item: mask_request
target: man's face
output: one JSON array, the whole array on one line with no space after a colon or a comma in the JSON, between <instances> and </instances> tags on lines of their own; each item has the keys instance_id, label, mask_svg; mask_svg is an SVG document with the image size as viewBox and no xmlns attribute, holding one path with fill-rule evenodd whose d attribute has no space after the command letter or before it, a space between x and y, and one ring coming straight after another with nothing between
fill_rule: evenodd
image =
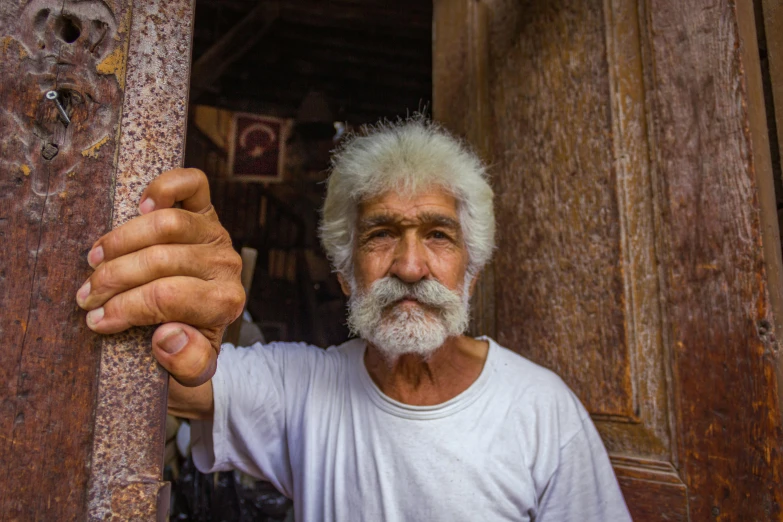
<instances>
[{"instance_id":1,"label":"man's face","mask_svg":"<svg viewBox=\"0 0 783 522\"><path fill-rule=\"evenodd\" d=\"M354 256L354 281L341 281L347 294L351 296L349 324L382 351L390 360L410 351L426 356L439 347L448 336L461 334L467 323L469 289L465 283L468 263L468 254L462 235L455 198L442 189L434 188L412 196L401 196L396 192L388 192L364 202L358 209L357 234Z\"/></svg>"}]
</instances>

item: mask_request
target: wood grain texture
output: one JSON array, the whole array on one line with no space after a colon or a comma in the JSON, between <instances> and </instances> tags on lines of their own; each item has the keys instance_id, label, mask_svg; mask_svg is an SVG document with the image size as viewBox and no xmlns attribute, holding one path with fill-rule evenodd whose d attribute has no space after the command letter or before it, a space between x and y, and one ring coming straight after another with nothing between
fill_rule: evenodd
<instances>
[{"instance_id":1,"label":"wood grain texture","mask_svg":"<svg viewBox=\"0 0 783 522\"><path fill-rule=\"evenodd\" d=\"M499 237L495 268L504 280L497 287L498 340L504 345L556 371L572 387L591 413L627 417L634 413L629 350L626 341L621 260L621 232L617 194L617 176L612 159L612 128L603 1L514 2L501 0L488 2L495 14L492 18L490 59L493 118L492 157L498 173L495 184Z\"/></svg>"},{"instance_id":2,"label":"wood grain texture","mask_svg":"<svg viewBox=\"0 0 783 522\"><path fill-rule=\"evenodd\" d=\"M504 276L496 286L499 341L556 370L587 404L609 450L622 488L635 520L775 520L781 517L779 362L774 310L781 261L770 209L771 174L751 5L728 2L687 1L519 2L487 0L489 58L486 70L491 114L489 160L494 166L501 239L495 269ZM435 46L453 54L440 62L442 78L436 79L435 106L466 137L476 132L475 109L453 102L476 99L478 67L458 65L472 54L470 2L435 14L447 12L455 24ZM443 92L452 105L437 102Z\"/></svg>"},{"instance_id":3,"label":"wood grain texture","mask_svg":"<svg viewBox=\"0 0 783 522\"><path fill-rule=\"evenodd\" d=\"M75 520L83 517L93 432L92 422L100 354L100 339L86 328L83 312L76 306L74 294L90 273L85 257L93 241L108 230L111 212L112 168L123 93L120 80L127 34L121 23L127 11L123 3L109 7L101 2L72 2L33 0L29 2L5 2L0 5L0 23L4 34L0 48L0 136L0 219L3 247L0 251L0 333L3 345L0 355L0 512L5 520ZM59 120L53 103L44 99L45 91L58 89L72 120L67 127ZM68 19L81 29L66 31Z\"/></svg>"},{"instance_id":4,"label":"wood grain texture","mask_svg":"<svg viewBox=\"0 0 783 522\"><path fill-rule=\"evenodd\" d=\"M781 168L781 152L783 145L783 7L778 1L767 0L754 1L755 10L753 20L749 20L749 13L742 17L750 6L738 10L739 20L747 20L741 27L747 27L758 35L760 46L758 56L746 56L755 49L750 46L744 45L743 61L752 61L753 67L746 67L751 78L755 77L762 84L761 93L749 83L749 94L764 94L761 104L749 103L754 156L759 164L758 149L767 143L766 155L762 153L763 162L756 168L758 184L766 263L768 268L770 301L775 321L775 333L778 343L783 342L783 255L780 251L783 241L781 230L783 226L783 172ZM778 403L783 405L783 364L779 360L777 367ZM743 40L748 41L747 31L740 32ZM759 140L757 136L764 138L768 128L768 139ZM775 232L780 239L775 241ZM761 125L767 128L758 129ZM774 258L775 264L770 263Z\"/></svg>"},{"instance_id":5,"label":"wood grain texture","mask_svg":"<svg viewBox=\"0 0 783 522\"><path fill-rule=\"evenodd\" d=\"M633 519L637 522L670 521L685 522L690 521L688 508L687 491L678 474L671 465L655 461L644 461L639 459L619 458L612 458L614 470Z\"/></svg>"},{"instance_id":6,"label":"wood grain texture","mask_svg":"<svg viewBox=\"0 0 783 522\"><path fill-rule=\"evenodd\" d=\"M688 487L691 520L772 520L781 517L781 426L775 369L778 357L767 290L758 208L758 199L748 115L748 102L741 47L755 42L741 42L734 2L659 0L645 5L651 74L656 199L659 211L660 256L664 265L663 286L676 392L678 437L681 469Z\"/></svg>"},{"instance_id":7,"label":"wood grain texture","mask_svg":"<svg viewBox=\"0 0 783 522\"><path fill-rule=\"evenodd\" d=\"M621 232L621 250L625 312L626 340L629 349L634 406L633 415L624 419L595 416L596 423L610 452L670 462L676 461L675 447L671 443L671 399L669 362L661 332L662 318L660 304L659 267L656 254L652 181L650 174L650 157L642 49L637 3L633 0L606 0L604 4L605 26L610 87L610 102L614 167L617 174L617 194Z\"/></svg>"}]
</instances>

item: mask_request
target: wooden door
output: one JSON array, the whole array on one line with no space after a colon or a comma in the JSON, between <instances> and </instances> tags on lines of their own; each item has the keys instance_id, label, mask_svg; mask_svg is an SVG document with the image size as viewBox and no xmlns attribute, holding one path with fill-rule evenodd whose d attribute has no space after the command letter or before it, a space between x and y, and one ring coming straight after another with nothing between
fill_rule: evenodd
<instances>
[{"instance_id":1,"label":"wooden door","mask_svg":"<svg viewBox=\"0 0 783 522\"><path fill-rule=\"evenodd\" d=\"M498 251L476 297L476 329L560 374L588 407L608 449L634 520L769 520L781 518L782 475L779 354L780 254L752 2L690 0L434 0L434 117L468 138L492 165L499 233Z\"/></svg>"},{"instance_id":2,"label":"wooden door","mask_svg":"<svg viewBox=\"0 0 783 522\"><path fill-rule=\"evenodd\" d=\"M141 191L156 174L180 164L183 151L193 9L191 0L25 0L0 3L0 303L0 519L12 521L59 520L148 520L165 515L168 502L162 471L167 376L151 356L147 329L109 337L94 335L85 325L85 314L75 304L75 293L90 273L85 254L102 234L135 216ZM46 93L56 92L65 116Z\"/></svg>"}]
</instances>

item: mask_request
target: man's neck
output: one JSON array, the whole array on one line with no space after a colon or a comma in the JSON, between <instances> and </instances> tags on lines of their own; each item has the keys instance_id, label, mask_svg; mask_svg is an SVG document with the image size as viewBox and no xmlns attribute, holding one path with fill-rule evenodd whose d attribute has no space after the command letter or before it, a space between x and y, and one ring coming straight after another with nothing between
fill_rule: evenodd
<instances>
[{"instance_id":1,"label":"man's neck","mask_svg":"<svg viewBox=\"0 0 783 522\"><path fill-rule=\"evenodd\" d=\"M364 361L371 378L384 394L400 402L411 405L424 406L444 403L467 389L480 375L488 354L489 343L464 336L450 338L426 360L419 355L407 354L400 357L390 365L378 349L368 343Z\"/></svg>"}]
</instances>

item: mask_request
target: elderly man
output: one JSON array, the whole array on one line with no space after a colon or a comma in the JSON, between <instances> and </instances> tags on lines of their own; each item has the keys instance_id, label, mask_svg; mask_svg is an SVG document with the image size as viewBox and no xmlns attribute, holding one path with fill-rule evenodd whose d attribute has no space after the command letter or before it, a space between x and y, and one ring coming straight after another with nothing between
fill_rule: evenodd
<instances>
[{"instance_id":1,"label":"elderly man","mask_svg":"<svg viewBox=\"0 0 783 522\"><path fill-rule=\"evenodd\" d=\"M204 175L187 169L167 172L149 186L139 207L143 216L99 239L87 258L98 269L76 296L92 329L108 334L132 325L163 323L153 337L153 354L171 373L169 411L193 419L194 459L203 471L237 469L269 481L294 501L297 520L361 521L456 520L618 521L630 519L604 448L586 410L557 376L485 337L474 339L463 335L468 323L470 294L495 245L492 195L482 163L472 152L436 126L419 118L374 128L349 140L334 156L321 225L321 238L349 301L349 326L359 337L327 351L301 344L282 343L238 349L227 344L217 358L221 330L242 309L237 257L211 209ZM169 208L181 200L183 209Z\"/></svg>"}]
</instances>

